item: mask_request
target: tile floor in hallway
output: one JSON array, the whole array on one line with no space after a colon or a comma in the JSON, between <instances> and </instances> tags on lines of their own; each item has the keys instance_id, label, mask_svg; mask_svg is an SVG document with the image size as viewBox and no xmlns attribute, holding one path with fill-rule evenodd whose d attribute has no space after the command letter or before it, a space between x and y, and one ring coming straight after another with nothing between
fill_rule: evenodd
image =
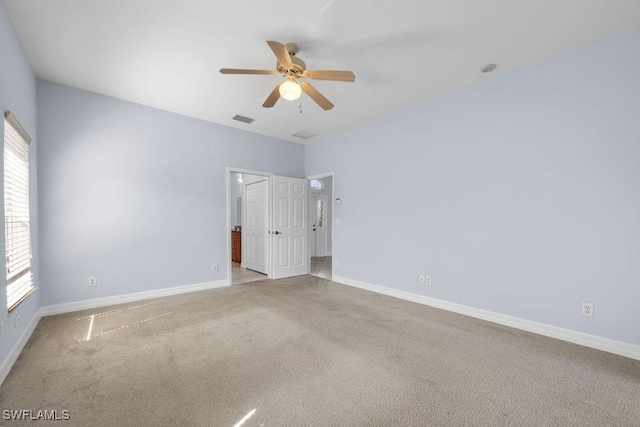
<instances>
[{"instance_id":1,"label":"tile floor in hallway","mask_svg":"<svg viewBox=\"0 0 640 427\"><path fill-rule=\"evenodd\" d=\"M312 275L330 280L332 279L332 256L327 256L323 257L311 257L311 274Z\"/></svg>"},{"instance_id":2,"label":"tile floor in hallway","mask_svg":"<svg viewBox=\"0 0 640 427\"><path fill-rule=\"evenodd\" d=\"M240 263L234 262L232 268L232 284L248 283L254 281L267 279L266 275L247 269L241 268ZM332 279L332 258L331 256L324 257L311 257L311 272L310 274L315 276L330 280Z\"/></svg>"},{"instance_id":3,"label":"tile floor in hallway","mask_svg":"<svg viewBox=\"0 0 640 427\"><path fill-rule=\"evenodd\" d=\"M232 269L232 284L246 283L261 280L267 279L267 275L256 272L252 270L241 268L240 263L233 262Z\"/></svg>"}]
</instances>

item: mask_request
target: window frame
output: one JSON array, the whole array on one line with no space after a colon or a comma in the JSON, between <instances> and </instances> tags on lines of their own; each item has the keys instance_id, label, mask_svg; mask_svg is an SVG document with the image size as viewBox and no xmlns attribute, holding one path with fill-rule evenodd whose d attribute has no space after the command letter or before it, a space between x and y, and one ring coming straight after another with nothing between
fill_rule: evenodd
<instances>
[{"instance_id":1,"label":"window frame","mask_svg":"<svg viewBox=\"0 0 640 427\"><path fill-rule=\"evenodd\" d=\"M37 288L34 283L33 278L32 252L31 215L30 207L29 150L32 139L10 111L5 111L3 126L3 191L5 246L5 270L7 305L7 311L11 312L30 296ZM21 255L17 263L10 263L9 258L11 251L10 245L15 246L15 239L9 239L9 226L15 226L17 223L27 231L18 232L18 237L26 238L27 255ZM13 205L8 203L7 193L15 194L19 204L21 198L22 206L18 206L18 211L22 210L22 220L10 221ZM8 181L14 183L21 181L26 183L26 188L15 190L21 186L20 184L13 188L7 185ZM18 274L14 274L10 277L10 269L17 265L22 266ZM26 173L20 168L20 154L24 154L23 162ZM9 299L10 290L13 294L18 290L20 293ZM8 151L14 153L14 158L9 160ZM13 175L8 175L10 170L14 170ZM7 161L13 162L9 168ZM19 280L25 276L29 279ZM12 283L8 283L10 279L14 279ZM23 206L26 200L26 208ZM21 249L22 253L26 249Z\"/></svg>"}]
</instances>

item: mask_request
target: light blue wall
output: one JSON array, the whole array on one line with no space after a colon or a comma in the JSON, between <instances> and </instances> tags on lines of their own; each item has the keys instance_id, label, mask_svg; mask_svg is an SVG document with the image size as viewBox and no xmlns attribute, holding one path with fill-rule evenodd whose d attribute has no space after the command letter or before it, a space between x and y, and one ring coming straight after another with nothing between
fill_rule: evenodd
<instances>
[{"instance_id":1,"label":"light blue wall","mask_svg":"<svg viewBox=\"0 0 640 427\"><path fill-rule=\"evenodd\" d=\"M42 306L223 279L227 277L227 244L229 237L226 220L226 166L273 172L286 176L303 177L303 146L130 103L48 82L38 81L38 104L40 144L40 212L44 220L41 229L42 276L46 279ZM87 287L87 281L90 275L97 276L97 287ZM220 266L219 274L210 272L213 262Z\"/></svg>"},{"instance_id":2,"label":"light blue wall","mask_svg":"<svg viewBox=\"0 0 640 427\"><path fill-rule=\"evenodd\" d=\"M342 220L335 228L334 258L341 264L333 271L336 275L640 345L640 98L640 30L633 30L503 76L498 75L483 84L452 93L416 107L318 140L305 147L306 176L334 170L335 195L344 201L336 207L335 217ZM594 303L595 318L580 315L581 302ZM417 283L420 272L433 276L433 284L428 287Z\"/></svg>"},{"instance_id":3,"label":"light blue wall","mask_svg":"<svg viewBox=\"0 0 640 427\"><path fill-rule=\"evenodd\" d=\"M32 267L35 284L41 288L23 302L11 313L7 315L6 284L6 276L2 274L2 292L0 292L0 323L4 323L5 338L0 344L0 365L5 359L36 314L40 306L40 294L42 290L38 265L39 261L38 238L38 205L37 150L38 146L36 112L36 82L21 45L14 31L5 9L4 3L0 1L0 108L3 112L10 109L32 138L30 149L30 195L32 246ZM5 240L4 232L0 232L0 249L4 254ZM14 328L14 319L16 315L20 315L20 322L18 328ZM4 201L3 188L0 184L0 204ZM0 119L0 135L4 134L3 125L4 121ZM0 181L3 174L3 161L0 161ZM4 210L0 209L1 220L4 225ZM3 271L5 271L5 262L0 262ZM4 151L0 148L0 154Z\"/></svg>"}]
</instances>

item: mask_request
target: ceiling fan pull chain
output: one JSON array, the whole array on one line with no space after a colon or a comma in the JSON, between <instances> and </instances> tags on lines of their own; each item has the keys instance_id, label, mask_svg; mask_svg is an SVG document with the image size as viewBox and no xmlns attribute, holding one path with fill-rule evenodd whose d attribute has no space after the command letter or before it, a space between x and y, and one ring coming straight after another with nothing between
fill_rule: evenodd
<instances>
[{"instance_id":1,"label":"ceiling fan pull chain","mask_svg":"<svg viewBox=\"0 0 640 427\"><path fill-rule=\"evenodd\" d=\"M300 100L299 107L299 112L301 115L303 111L302 110L302 103Z\"/></svg>"}]
</instances>

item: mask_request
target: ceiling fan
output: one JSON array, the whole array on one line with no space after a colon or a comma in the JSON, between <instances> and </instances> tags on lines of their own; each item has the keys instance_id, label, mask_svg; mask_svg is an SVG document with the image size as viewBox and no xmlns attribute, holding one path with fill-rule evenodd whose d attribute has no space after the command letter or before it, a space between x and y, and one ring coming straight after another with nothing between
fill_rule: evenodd
<instances>
[{"instance_id":1,"label":"ceiling fan","mask_svg":"<svg viewBox=\"0 0 640 427\"><path fill-rule=\"evenodd\" d=\"M313 99L322 109L329 110L333 108L333 104L308 82L299 80L303 78L350 82L355 82L355 75L350 71L330 71L306 70L306 64L295 56L299 49L297 45L292 43L283 44L273 41L266 41L277 58L276 70L229 69L225 68L220 69L220 73L225 74L283 75L285 80L277 85L261 106L268 108L273 107L280 97L289 100L294 100L299 98L303 92Z\"/></svg>"}]
</instances>

